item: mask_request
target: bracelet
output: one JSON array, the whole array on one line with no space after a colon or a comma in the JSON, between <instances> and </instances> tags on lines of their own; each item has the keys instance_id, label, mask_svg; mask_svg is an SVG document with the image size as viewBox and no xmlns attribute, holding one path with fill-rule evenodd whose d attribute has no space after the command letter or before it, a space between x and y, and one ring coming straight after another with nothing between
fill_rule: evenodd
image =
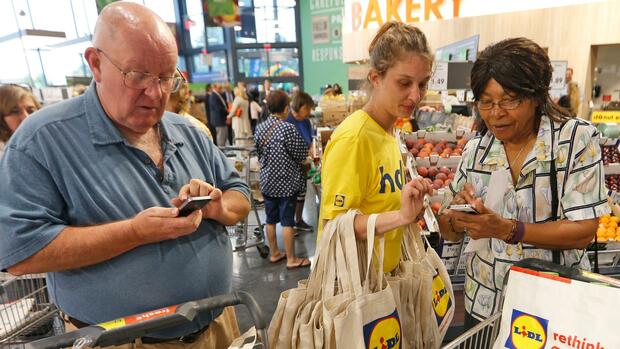
<instances>
[{"instance_id":1,"label":"bracelet","mask_svg":"<svg viewBox=\"0 0 620 349\"><path fill-rule=\"evenodd\" d=\"M508 236L504 241L509 244L516 244L522 241L522 240L524 236L525 228L524 223L516 220L511 220L512 224L511 230Z\"/></svg>"},{"instance_id":2,"label":"bracelet","mask_svg":"<svg viewBox=\"0 0 620 349\"><path fill-rule=\"evenodd\" d=\"M523 241L525 230L525 226L523 222L517 221L516 222L516 230L511 241L510 242L511 244L515 244Z\"/></svg>"},{"instance_id":3,"label":"bracelet","mask_svg":"<svg viewBox=\"0 0 620 349\"><path fill-rule=\"evenodd\" d=\"M512 225L508 235L503 241L507 243L512 243L511 241L513 240L516 230L516 220L511 220Z\"/></svg>"}]
</instances>

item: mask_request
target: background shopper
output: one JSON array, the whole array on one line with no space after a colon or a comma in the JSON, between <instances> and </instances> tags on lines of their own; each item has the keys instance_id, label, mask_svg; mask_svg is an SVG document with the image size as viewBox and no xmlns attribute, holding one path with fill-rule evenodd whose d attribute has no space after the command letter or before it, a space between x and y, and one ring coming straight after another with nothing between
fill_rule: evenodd
<instances>
[{"instance_id":1,"label":"background shopper","mask_svg":"<svg viewBox=\"0 0 620 349\"><path fill-rule=\"evenodd\" d=\"M210 122L212 122L216 130L216 146L223 147L227 145L228 136L227 117L228 113L226 100L222 97L222 88L220 83L214 83L212 91L209 97L210 118Z\"/></svg>"},{"instance_id":2,"label":"background shopper","mask_svg":"<svg viewBox=\"0 0 620 349\"><path fill-rule=\"evenodd\" d=\"M308 152L312 143L312 125L308 119L315 105L311 96L304 92L299 92L293 96L290 111L286 121L294 125L306 144ZM295 229L303 231L312 231L313 227L303 220L303 211L307 187L307 180L304 180L303 185L297 197L297 201L295 213ZM302 164L302 170L305 178L307 178L307 174L310 169L310 162L307 161Z\"/></svg>"},{"instance_id":3,"label":"background shopper","mask_svg":"<svg viewBox=\"0 0 620 349\"><path fill-rule=\"evenodd\" d=\"M234 90L235 97L227 117L229 121L228 123L232 125L234 144L237 146L242 145L246 145L249 143L248 138L252 137L252 132L249 117L249 104L247 95L244 86L236 86Z\"/></svg>"},{"instance_id":4,"label":"background shopper","mask_svg":"<svg viewBox=\"0 0 620 349\"><path fill-rule=\"evenodd\" d=\"M260 116L263 111L259 103L259 94L258 89L254 88L249 91L248 95L250 104L250 119L252 131L252 134L254 134L257 125L260 120Z\"/></svg>"},{"instance_id":5,"label":"background shopper","mask_svg":"<svg viewBox=\"0 0 620 349\"><path fill-rule=\"evenodd\" d=\"M597 217L609 212L597 130L587 122L569 116L564 109L553 103L549 95L552 67L546 52L537 44L525 37L504 40L485 49L474 64L471 74L472 87L481 121L479 130L481 135L469 141L464 149L462 158L443 205L467 203L473 205L480 214L474 215L448 210L439 219L441 233L447 240L458 241L466 234L473 239L488 238L482 247L467 258L465 288L465 324L468 328L499 310L503 282L509 267L515 262L527 258L553 260L553 250L558 250L559 263L589 269L589 263L584 249L594 237L598 224ZM488 202L489 193L500 191L497 202ZM498 187L489 188L492 176Z\"/></svg>"},{"instance_id":6,"label":"background shopper","mask_svg":"<svg viewBox=\"0 0 620 349\"><path fill-rule=\"evenodd\" d=\"M0 87L0 157L2 156L6 143L21 123L27 116L40 109L40 105L29 90L20 86L14 85L4 85Z\"/></svg>"},{"instance_id":7,"label":"background shopper","mask_svg":"<svg viewBox=\"0 0 620 349\"><path fill-rule=\"evenodd\" d=\"M303 139L293 125L284 121L288 114L289 104L288 94L281 90L276 90L269 93L267 104L272 115L266 120L258 125L255 136L260 165L259 184L265 202L267 236L271 254L270 261L277 262L286 258L288 269L310 266L310 261L306 258L298 258L295 254L294 229L294 218L297 196L305 180L301 167L302 162L306 159L308 151ZM282 253L278 247L276 235L276 223L281 223L286 253Z\"/></svg>"},{"instance_id":8,"label":"background shopper","mask_svg":"<svg viewBox=\"0 0 620 349\"><path fill-rule=\"evenodd\" d=\"M176 92L171 93L167 104L166 105L166 110L177 114L185 118L196 127L200 129L213 141L211 133L207 126L192 115L189 114L191 103L191 99L189 93L189 84L184 81Z\"/></svg>"}]
</instances>

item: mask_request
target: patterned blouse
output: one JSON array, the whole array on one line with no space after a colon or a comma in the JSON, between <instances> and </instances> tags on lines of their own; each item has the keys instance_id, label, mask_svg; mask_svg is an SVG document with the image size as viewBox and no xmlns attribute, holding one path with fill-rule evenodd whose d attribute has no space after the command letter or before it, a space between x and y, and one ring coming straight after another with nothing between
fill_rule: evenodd
<instances>
[{"instance_id":1,"label":"patterned blouse","mask_svg":"<svg viewBox=\"0 0 620 349\"><path fill-rule=\"evenodd\" d=\"M308 149L302 137L293 124L279 120L276 116L272 115L256 127L255 139L260 163L259 184L261 192L265 195L273 197L289 197L297 195L305 184L305 176L301 165L308 155Z\"/></svg>"},{"instance_id":2,"label":"patterned blouse","mask_svg":"<svg viewBox=\"0 0 620 349\"><path fill-rule=\"evenodd\" d=\"M556 167L560 218L574 221L596 218L609 212L599 145L597 129L587 122L579 119L571 119L563 124L551 121L547 116L542 116L536 143L524 162L515 188L510 180L504 192L500 215L505 218L517 220L528 223L544 223L552 220L550 177L551 161L555 161ZM484 247L466 256L465 307L468 313L481 320L498 311L504 279L508 269L514 262L527 258L552 260L552 252L522 243L514 245L492 238ZM465 182L474 185L476 196L485 199L492 171L510 169L502 142L488 132L484 136L474 138L467 143L455 177L444 198L443 206L447 206L455 194L461 191ZM589 269L589 262L584 250L567 250L562 252L561 262L565 265Z\"/></svg>"}]
</instances>

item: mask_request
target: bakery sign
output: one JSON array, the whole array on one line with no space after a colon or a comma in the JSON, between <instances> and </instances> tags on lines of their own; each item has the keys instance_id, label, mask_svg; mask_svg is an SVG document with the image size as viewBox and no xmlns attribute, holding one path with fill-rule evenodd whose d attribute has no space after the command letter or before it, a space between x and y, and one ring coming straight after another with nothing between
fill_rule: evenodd
<instances>
[{"instance_id":1,"label":"bakery sign","mask_svg":"<svg viewBox=\"0 0 620 349\"><path fill-rule=\"evenodd\" d=\"M408 23L422 22L505 13L589 3L602 2L607 0L495 0L491 1L485 0L345 0L343 26L343 33L349 33L371 29L376 29L386 22L393 20ZM317 1L327 1L325 0L313 0Z\"/></svg>"}]
</instances>

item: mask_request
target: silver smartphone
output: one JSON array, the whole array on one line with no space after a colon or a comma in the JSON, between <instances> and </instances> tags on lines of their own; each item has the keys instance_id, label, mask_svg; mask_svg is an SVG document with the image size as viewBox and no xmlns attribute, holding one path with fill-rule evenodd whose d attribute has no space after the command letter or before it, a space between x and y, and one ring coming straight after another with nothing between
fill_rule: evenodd
<instances>
[{"instance_id":1,"label":"silver smartphone","mask_svg":"<svg viewBox=\"0 0 620 349\"><path fill-rule=\"evenodd\" d=\"M193 212L197 210L202 208L211 201L211 196L199 196L197 197L189 197L183 202L179 208L179 215L177 216L184 217L189 215Z\"/></svg>"},{"instance_id":2,"label":"silver smartphone","mask_svg":"<svg viewBox=\"0 0 620 349\"><path fill-rule=\"evenodd\" d=\"M479 213L472 205L468 204L453 204L455 205L450 205L449 208L451 210L468 213L473 214L479 214Z\"/></svg>"}]
</instances>

